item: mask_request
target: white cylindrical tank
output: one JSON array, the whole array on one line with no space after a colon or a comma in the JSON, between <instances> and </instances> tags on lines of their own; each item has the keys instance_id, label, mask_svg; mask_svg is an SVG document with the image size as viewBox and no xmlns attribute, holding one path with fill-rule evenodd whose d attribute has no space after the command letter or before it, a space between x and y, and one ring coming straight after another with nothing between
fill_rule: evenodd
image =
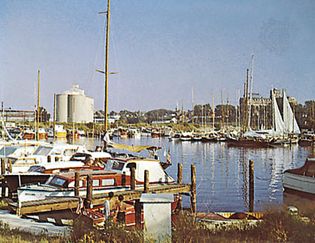
<instances>
[{"instance_id":1,"label":"white cylindrical tank","mask_svg":"<svg viewBox=\"0 0 315 243\"><path fill-rule=\"evenodd\" d=\"M83 123L93 122L94 106L94 99L91 98L84 95L78 94L69 94L68 97L68 122Z\"/></svg>"},{"instance_id":2,"label":"white cylindrical tank","mask_svg":"<svg viewBox=\"0 0 315 243\"><path fill-rule=\"evenodd\" d=\"M56 97L56 121L59 122L67 122L68 116L68 95L66 94L57 94Z\"/></svg>"}]
</instances>

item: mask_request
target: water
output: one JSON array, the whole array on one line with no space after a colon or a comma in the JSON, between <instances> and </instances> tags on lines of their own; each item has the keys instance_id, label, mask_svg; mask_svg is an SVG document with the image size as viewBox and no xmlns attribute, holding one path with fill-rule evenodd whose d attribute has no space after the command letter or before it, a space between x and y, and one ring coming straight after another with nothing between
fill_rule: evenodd
<instances>
[{"instance_id":1,"label":"water","mask_svg":"<svg viewBox=\"0 0 315 243\"><path fill-rule=\"evenodd\" d=\"M165 161L165 150L170 149L171 153L171 158L173 165L167 169L168 174L176 179L177 175L177 163L183 163L183 179L185 183L190 183L190 166L193 162L196 166L197 178L197 210L205 212L216 211L247 211L249 202L248 199L248 161L253 159L255 171L255 191L254 210L262 210L269 206L283 203L282 175L284 170L296 167L303 165L310 152L307 148L303 148L298 146L261 149L235 148L228 148L225 143L179 142L173 141L169 142L167 138L156 139L144 137L140 139L130 139L116 140L116 142L132 145L153 145L163 147L159 152L160 159ZM92 149L101 144L101 140L87 139L77 140L77 142L85 144ZM183 203L184 207L189 207L189 197L183 197ZM146 152L141 155L149 155Z\"/></svg>"}]
</instances>

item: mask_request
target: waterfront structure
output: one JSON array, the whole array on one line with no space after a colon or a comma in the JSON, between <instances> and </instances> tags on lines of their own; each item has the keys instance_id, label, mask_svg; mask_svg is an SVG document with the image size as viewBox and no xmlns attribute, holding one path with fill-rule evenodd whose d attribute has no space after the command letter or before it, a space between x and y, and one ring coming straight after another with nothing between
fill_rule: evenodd
<instances>
[{"instance_id":1,"label":"waterfront structure","mask_svg":"<svg viewBox=\"0 0 315 243\"><path fill-rule=\"evenodd\" d=\"M56 94L56 121L59 122L82 123L86 123L93 122L94 110L94 99L85 95L84 90L80 89L78 85L74 85L71 89L61 94Z\"/></svg>"},{"instance_id":2,"label":"waterfront structure","mask_svg":"<svg viewBox=\"0 0 315 243\"><path fill-rule=\"evenodd\" d=\"M283 117L283 98L284 90L280 89L272 89L270 92L270 98L261 97L258 93L254 93L251 95L244 93L243 97L241 97L239 101L240 105L241 123L244 131L252 130L269 129L273 128L273 113L272 96L274 96L280 112ZM294 113L297 102L294 97L287 97L287 99Z\"/></svg>"}]
</instances>

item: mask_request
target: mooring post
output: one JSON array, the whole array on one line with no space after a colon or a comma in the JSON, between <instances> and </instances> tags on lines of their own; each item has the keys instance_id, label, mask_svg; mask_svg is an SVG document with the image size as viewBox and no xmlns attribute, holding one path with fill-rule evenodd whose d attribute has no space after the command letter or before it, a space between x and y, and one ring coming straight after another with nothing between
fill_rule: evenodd
<instances>
[{"instance_id":1,"label":"mooring post","mask_svg":"<svg viewBox=\"0 0 315 243\"><path fill-rule=\"evenodd\" d=\"M178 163L178 169L177 178L177 182L178 184L182 184L183 182L183 165L182 163ZM178 199L177 209L181 210L182 208L182 196L183 195L179 194L179 199L178 197L179 201Z\"/></svg>"},{"instance_id":2,"label":"mooring post","mask_svg":"<svg viewBox=\"0 0 315 243\"><path fill-rule=\"evenodd\" d=\"M1 188L1 197L4 198L5 198L5 193L6 189L5 185L5 181L6 180L2 179ZM1 160L1 174L4 175L5 173L5 161L3 157Z\"/></svg>"},{"instance_id":3,"label":"mooring post","mask_svg":"<svg viewBox=\"0 0 315 243\"><path fill-rule=\"evenodd\" d=\"M89 208L91 207L92 201L92 193L93 193L92 189L93 191L92 186L93 184L92 175L88 174L90 175L87 175L87 185L86 200L86 207Z\"/></svg>"},{"instance_id":4,"label":"mooring post","mask_svg":"<svg viewBox=\"0 0 315 243\"><path fill-rule=\"evenodd\" d=\"M75 196L78 197L79 195L79 190L80 184L79 186L80 177L80 173L79 172L75 172Z\"/></svg>"},{"instance_id":5,"label":"mooring post","mask_svg":"<svg viewBox=\"0 0 315 243\"><path fill-rule=\"evenodd\" d=\"M4 175L5 173L5 160L3 157L1 160L1 174Z\"/></svg>"},{"instance_id":6,"label":"mooring post","mask_svg":"<svg viewBox=\"0 0 315 243\"><path fill-rule=\"evenodd\" d=\"M12 173L12 160L10 159L8 159L8 172L11 173Z\"/></svg>"},{"instance_id":7,"label":"mooring post","mask_svg":"<svg viewBox=\"0 0 315 243\"><path fill-rule=\"evenodd\" d=\"M124 171L122 175L122 181L121 182L123 187L127 186L126 185L126 172Z\"/></svg>"},{"instance_id":8,"label":"mooring post","mask_svg":"<svg viewBox=\"0 0 315 243\"><path fill-rule=\"evenodd\" d=\"M130 180L131 178L130 187L131 185L131 190L135 190L136 186L135 173L135 168L133 167L130 168L131 172L131 176Z\"/></svg>"},{"instance_id":9,"label":"mooring post","mask_svg":"<svg viewBox=\"0 0 315 243\"><path fill-rule=\"evenodd\" d=\"M144 193L148 193L149 191L149 172L150 171L146 170L144 172Z\"/></svg>"},{"instance_id":10,"label":"mooring post","mask_svg":"<svg viewBox=\"0 0 315 243\"><path fill-rule=\"evenodd\" d=\"M182 184L183 174L183 167L182 163L178 163L178 171L177 178L178 176L177 181L178 184Z\"/></svg>"},{"instance_id":11,"label":"mooring post","mask_svg":"<svg viewBox=\"0 0 315 243\"><path fill-rule=\"evenodd\" d=\"M254 210L254 162L253 160L249 160L249 212L253 212Z\"/></svg>"},{"instance_id":12,"label":"mooring post","mask_svg":"<svg viewBox=\"0 0 315 243\"><path fill-rule=\"evenodd\" d=\"M191 164L191 209L192 213L196 213L196 168L194 164Z\"/></svg>"},{"instance_id":13,"label":"mooring post","mask_svg":"<svg viewBox=\"0 0 315 243\"><path fill-rule=\"evenodd\" d=\"M136 199L135 202L135 219L136 227L140 228L141 227L141 223L142 219L141 221L142 206L139 199Z\"/></svg>"}]
</instances>

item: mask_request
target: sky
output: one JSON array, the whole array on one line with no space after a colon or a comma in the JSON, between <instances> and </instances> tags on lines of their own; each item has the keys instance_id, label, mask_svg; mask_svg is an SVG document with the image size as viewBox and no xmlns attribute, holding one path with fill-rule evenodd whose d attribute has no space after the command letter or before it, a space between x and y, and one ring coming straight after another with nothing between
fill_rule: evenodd
<instances>
[{"instance_id":1,"label":"sky","mask_svg":"<svg viewBox=\"0 0 315 243\"><path fill-rule=\"evenodd\" d=\"M111 0L111 14L109 71L118 73L109 76L109 109L117 111L125 109L135 111L139 110L146 111L158 108L174 109L178 105L190 110L193 104L212 103L213 98L216 104L228 101L236 105L239 94L243 94L243 85L246 74L246 69L250 67L251 56L254 55L253 69L254 85L253 90L268 98L270 88L285 88L288 95L296 97L299 102L314 99L315 87L315 0L229 0ZM37 69L41 71L41 104L52 113L53 107L53 95L70 89L73 84L79 84L86 94L95 99L95 110L104 108L104 76L94 70L104 68L105 16L98 13L106 10L107 0L0 0L0 100L4 102L4 106L14 109L33 109L36 101Z\"/></svg>"}]
</instances>

